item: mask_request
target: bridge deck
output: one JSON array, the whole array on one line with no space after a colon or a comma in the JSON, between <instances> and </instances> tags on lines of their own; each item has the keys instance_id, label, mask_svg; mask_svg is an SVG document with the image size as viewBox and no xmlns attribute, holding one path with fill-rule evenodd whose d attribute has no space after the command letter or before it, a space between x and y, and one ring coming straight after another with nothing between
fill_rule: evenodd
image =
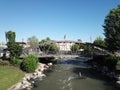
<instances>
[{"instance_id":1,"label":"bridge deck","mask_svg":"<svg viewBox=\"0 0 120 90\"><path fill-rule=\"evenodd\" d=\"M53 58L51 57L58 58L77 58L81 56L77 55L54 55L50 54L52 55L35 55L39 58ZM24 58L25 56L26 55L22 55L21 58Z\"/></svg>"}]
</instances>

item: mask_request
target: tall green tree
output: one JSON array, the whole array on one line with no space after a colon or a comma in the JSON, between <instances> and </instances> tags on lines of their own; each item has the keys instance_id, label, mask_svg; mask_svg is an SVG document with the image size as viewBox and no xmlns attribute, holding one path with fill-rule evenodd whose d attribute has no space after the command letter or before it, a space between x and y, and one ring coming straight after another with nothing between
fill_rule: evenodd
<instances>
[{"instance_id":1,"label":"tall green tree","mask_svg":"<svg viewBox=\"0 0 120 90\"><path fill-rule=\"evenodd\" d=\"M48 36L47 38L40 41L40 46L39 46L41 51L43 51L45 53L57 53L59 50L57 46L54 42L55 41L51 40Z\"/></svg>"},{"instance_id":2,"label":"tall green tree","mask_svg":"<svg viewBox=\"0 0 120 90\"><path fill-rule=\"evenodd\" d=\"M106 47L105 42L103 38L99 36L100 37L98 37L94 40L93 44L104 48Z\"/></svg>"},{"instance_id":3,"label":"tall green tree","mask_svg":"<svg viewBox=\"0 0 120 90\"><path fill-rule=\"evenodd\" d=\"M73 53L77 53L78 52L80 48L78 44L74 44L73 46L72 44L71 50Z\"/></svg>"},{"instance_id":4,"label":"tall green tree","mask_svg":"<svg viewBox=\"0 0 120 90\"><path fill-rule=\"evenodd\" d=\"M48 37L46 38L41 40L40 43L52 42L50 41L53 41Z\"/></svg>"},{"instance_id":5,"label":"tall green tree","mask_svg":"<svg viewBox=\"0 0 120 90\"><path fill-rule=\"evenodd\" d=\"M15 42L15 38L16 38L15 32L9 31L5 33L6 38L7 42L15 43L13 42Z\"/></svg>"},{"instance_id":6,"label":"tall green tree","mask_svg":"<svg viewBox=\"0 0 120 90\"><path fill-rule=\"evenodd\" d=\"M49 44L48 47L49 47L49 51L51 51L55 53L59 50L56 44Z\"/></svg>"},{"instance_id":7,"label":"tall green tree","mask_svg":"<svg viewBox=\"0 0 120 90\"><path fill-rule=\"evenodd\" d=\"M22 51L22 46L21 46L15 42L15 38L16 38L15 32L11 31L7 31L9 32L6 32L7 46L10 53L10 58L12 59L17 58L21 55Z\"/></svg>"},{"instance_id":8,"label":"tall green tree","mask_svg":"<svg viewBox=\"0 0 120 90\"><path fill-rule=\"evenodd\" d=\"M86 54L91 55L93 52L93 47L90 45L85 45L84 48L84 54Z\"/></svg>"},{"instance_id":9,"label":"tall green tree","mask_svg":"<svg viewBox=\"0 0 120 90\"><path fill-rule=\"evenodd\" d=\"M31 36L33 37L29 37L27 41L30 45L31 46L38 45L39 43L39 41L37 37L35 36Z\"/></svg>"},{"instance_id":10,"label":"tall green tree","mask_svg":"<svg viewBox=\"0 0 120 90\"><path fill-rule=\"evenodd\" d=\"M114 53L115 51L120 50L120 5L118 5L118 7L114 9L110 10L109 14L106 16L103 27L104 27L104 30L105 40L107 44L108 49L112 52Z\"/></svg>"}]
</instances>

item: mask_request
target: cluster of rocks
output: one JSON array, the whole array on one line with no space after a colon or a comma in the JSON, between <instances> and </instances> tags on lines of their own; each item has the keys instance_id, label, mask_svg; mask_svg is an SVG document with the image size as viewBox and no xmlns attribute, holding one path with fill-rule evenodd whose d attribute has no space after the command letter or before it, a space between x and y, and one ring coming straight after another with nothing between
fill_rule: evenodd
<instances>
[{"instance_id":1,"label":"cluster of rocks","mask_svg":"<svg viewBox=\"0 0 120 90\"><path fill-rule=\"evenodd\" d=\"M117 75L116 78L116 84L120 86L120 75Z\"/></svg>"},{"instance_id":2,"label":"cluster of rocks","mask_svg":"<svg viewBox=\"0 0 120 90\"><path fill-rule=\"evenodd\" d=\"M44 71L45 71L52 67L54 65L51 63L46 64L48 65L40 63L39 63L38 67L35 71L34 73L30 73L29 75L29 73L25 74L25 77L19 82L11 87L9 90L31 90L31 87L32 89L34 82L35 84L35 79L40 78L42 78L46 76L44 73Z\"/></svg>"}]
</instances>

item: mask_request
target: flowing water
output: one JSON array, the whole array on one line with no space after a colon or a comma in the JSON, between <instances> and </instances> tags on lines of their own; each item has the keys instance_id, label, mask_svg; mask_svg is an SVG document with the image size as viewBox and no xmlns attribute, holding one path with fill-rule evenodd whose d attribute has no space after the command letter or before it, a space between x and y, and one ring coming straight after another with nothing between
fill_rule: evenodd
<instances>
[{"instance_id":1,"label":"flowing water","mask_svg":"<svg viewBox=\"0 0 120 90\"><path fill-rule=\"evenodd\" d=\"M38 80L36 83L35 87L31 90L119 90L115 88L114 85L110 84L107 82L102 78L101 79L101 75L95 73L89 70L89 66L84 63L83 61L79 60L62 60L57 63L59 64L56 64L52 70L52 71L47 73L47 77L43 78L43 80L42 81ZM80 73L83 76L81 77L80 78Z\"/></svg>"}]
</instances>

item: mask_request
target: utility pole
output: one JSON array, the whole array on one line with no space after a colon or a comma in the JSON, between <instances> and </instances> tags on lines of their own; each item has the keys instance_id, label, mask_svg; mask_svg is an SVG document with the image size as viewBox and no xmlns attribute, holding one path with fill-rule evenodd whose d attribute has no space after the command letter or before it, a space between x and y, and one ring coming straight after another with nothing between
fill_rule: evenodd
<instances>
[{"instance_id":1,"label":"utility pole","mask_svg":"<svg viewBox=\"0 0 120 90\"><path fill-rule=\"evenodd\" d=\"M22 46L23 48L24 41L23 37L22 40Z\"/></svg>"},{"instance_id":2,"label":"utility pole","mask_svg":"<svg viewBox=\"0 0 120 90\"><path fill-rule=\"evenodd\" d=\"M90 35L90 43L92 43L92 37Z\"/></svg>"},{"instance_id":3,"label":"utility pole","mask_svg":"<svg viewBox=\"0 0 120 90\"><path fill-rule=\"evenodd\" d=\"M7 33L5 31L5 35L6 43L7 45Z\"/></svg>"}]
</instances>

